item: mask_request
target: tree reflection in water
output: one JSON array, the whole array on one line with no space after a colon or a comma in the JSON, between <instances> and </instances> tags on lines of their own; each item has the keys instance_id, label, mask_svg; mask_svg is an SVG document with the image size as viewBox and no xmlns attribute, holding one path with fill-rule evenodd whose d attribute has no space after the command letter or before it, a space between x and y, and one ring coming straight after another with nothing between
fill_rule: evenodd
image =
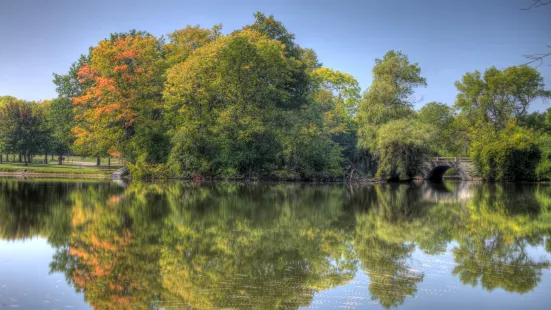
<instances>
[{"instance_id":1,"label":"tree reflection in water","mask_svg":"<svg viewBox=\"0 0 551 310\"><path fill-rule=\"evenodd\" d=\"M551 218L551 187L547 185L513 185L462 183L435 186L428 184L373 185L368 186L283 184L251 184L225 183L205 185L186 183L132 183L125 189L112 182L88 182L76 181L50 182L26 180L0 179L0 232L3 240L43 236L57 249L50 267L52 272L63 272L68 282L84 294L87 302L96 308L176 308L189 307L197 309L226 308L247 309L296 308L309 305L317 292L349 283L360 269L370 278L369 295L386 308L396 307L417 294L417 286L426 278L423 272L411 267L411 255L416 248L429 255L444 253L452 240L458 245L452 250L456 265L452 272L465 284L482 287L490 291L498 287L517 294L532 291L541 280L542 270L549 268L549 261L532 257L527 249L538 245L550 250Z\"/></svg>"}]
</instances>

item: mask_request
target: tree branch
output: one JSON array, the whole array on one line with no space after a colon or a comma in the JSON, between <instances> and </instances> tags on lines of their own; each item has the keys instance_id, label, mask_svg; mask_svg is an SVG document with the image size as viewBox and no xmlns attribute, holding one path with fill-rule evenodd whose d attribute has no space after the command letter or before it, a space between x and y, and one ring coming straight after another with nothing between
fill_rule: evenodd
<instances>
[{"instance_id":1,"label":"tree branch","mask_svg":"<svg viewBox=\"0 0 551 310\"><path fill-rule=\"evenodd\" d=\"M543 63L543 59L546 57L551 56L551 52L546 52L548 53L538 54L525 55L523 56L531 60L523 65L528 65L537 62L539 62L540 63L536 66L538 67L542 65ZM551 3L551 0L549 0L550 2L548 3ZM551 46L547 46L550 48L551 48Z\"/></svg>"},{"instance_id":2,"label":"tree branch","mask_svg":"<svg viewBox=\"0 0 551 310\"><path fill-rule=\"evenodd\" d=\"M529 10L533 8L536 8L547 5L551 3L551 0L533 0L533 4L528 7L520 9L521 10Z\"/></svg>"}]
</instances>

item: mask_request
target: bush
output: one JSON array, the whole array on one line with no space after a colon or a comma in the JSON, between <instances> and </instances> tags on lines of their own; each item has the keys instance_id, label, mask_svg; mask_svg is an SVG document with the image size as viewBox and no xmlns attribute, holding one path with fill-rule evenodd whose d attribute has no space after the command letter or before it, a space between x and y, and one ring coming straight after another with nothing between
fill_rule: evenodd
<instances>
[{"instance_id":1,"label":"bush","mask_svg":"<svg viewBox=\"0 0 551 310\"><path fill-rule=\"evenodd\" d=\"M541 151L541 159L538 164L536 168L536 175L539 180L551 180L551 136L547 135L540 140L539 147Z\"/></svg>"},{"instance_id":2,"label":"bush","mask_svg":"<svg viewBox=\"0 0 551 310\"><path fill-rule=\"evenodd\" d=\"M518 127L508 127L494 138L489 140L491 142L477 144L473 151L473 156L477 172L483 179L493 181L532 181L537 179L536 168L541 158L541 154L532 131Z\"/></svg>"},{"instance_id":3,"label":"bush","mask_svg":"<svg viewBox=\"0 0 551 310\"><path fill-rule=\"evenodd\" d=\"M152 164L147 162L147 154L143 154L139 156L134 164L128 162L128 167L133 178L138 179L165 179L174 176L171 170L167 164Z\"/></svg>"}]
</instances>

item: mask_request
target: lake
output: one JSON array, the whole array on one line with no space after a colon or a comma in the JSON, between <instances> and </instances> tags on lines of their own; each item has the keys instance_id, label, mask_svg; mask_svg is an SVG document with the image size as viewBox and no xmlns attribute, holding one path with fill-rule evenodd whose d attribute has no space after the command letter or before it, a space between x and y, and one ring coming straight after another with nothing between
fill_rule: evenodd
<instances>
[{"instance_id":1,"label":"lake","mask_svg":"<svg viewBox=\"0 0 551 310\"><path fill-rule=\"evenodd\" d=\"M365 185L273 183L244 184L238 183L197 184L182 182L155 183L73 180L0 178L0 308L43 309L412 309L548 309L551 299L551 184L489 184L461 182Z\"/></svg>"}]
</instances>

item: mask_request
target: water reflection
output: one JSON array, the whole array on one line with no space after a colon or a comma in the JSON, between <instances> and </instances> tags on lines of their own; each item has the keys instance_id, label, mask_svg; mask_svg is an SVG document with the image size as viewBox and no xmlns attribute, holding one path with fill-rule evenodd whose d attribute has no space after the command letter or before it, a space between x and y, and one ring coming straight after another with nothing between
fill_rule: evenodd
<instances>
[{"instance_id":1,"label":"water reflection","mask_svg":"<svg viewBox=\"0 0 551 310\"><path fill-rule=\"evenodd\" d=\"M445 253L451 243L455 265L451 276L458 277L462 283L490 291L500 288L512 293L527 293L537 287L550 263L546 257L535 257L528 251L530 247L543 246L550 252L551 216L551 185L530 185L461 183L357 186L333 185L318 186L299 184L221 184L199 185L188 183L131 183L127 188L111 182L61 182L0 179L0 238L18 240L35 236L45 237L56 250L50 266L51 271L65 274L67 282L84 295L86 301L96 309L147 308L176 308L293 309L310 306L315 295L319 292L350 283L358 272L364 272L370 279L366 294L385 308L398 307L418 293L418 284L431 280L423 271L413 266L411 257L416 248L430 256Z\"/></svg>"}]
</instances>

